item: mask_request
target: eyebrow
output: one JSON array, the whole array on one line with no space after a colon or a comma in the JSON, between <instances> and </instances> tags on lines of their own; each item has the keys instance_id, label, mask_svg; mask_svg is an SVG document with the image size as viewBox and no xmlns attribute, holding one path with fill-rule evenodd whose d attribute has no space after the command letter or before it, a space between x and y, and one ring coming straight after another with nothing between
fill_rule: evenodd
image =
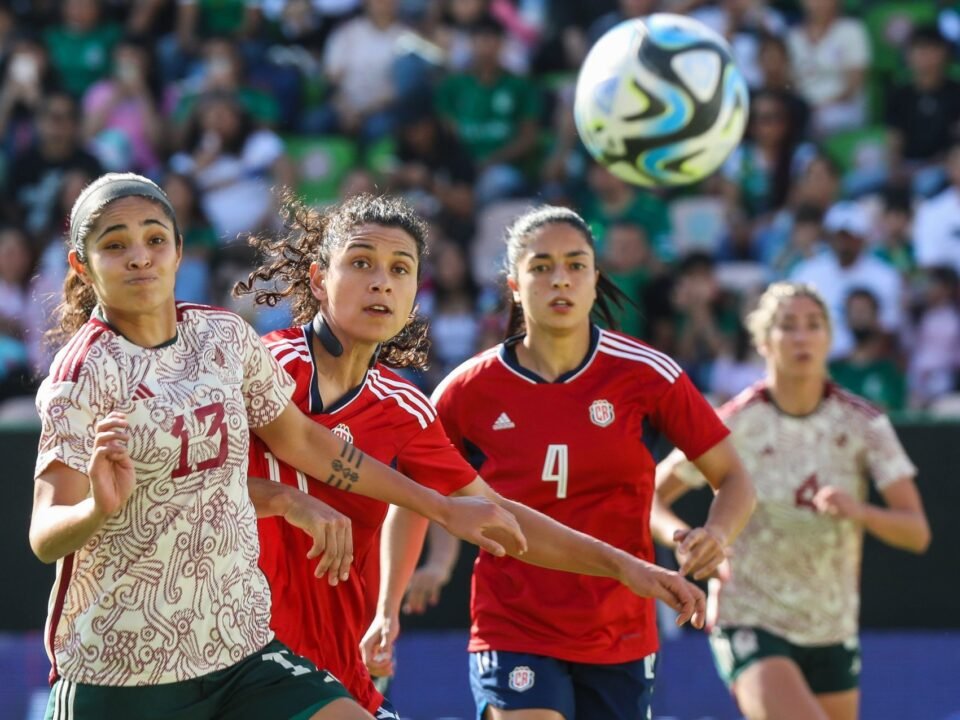
<instances>
[{"instance_id":1,"label":"eyebrow","mask_svg":"<svg viewBox=\"0 0 960 720\"><path fill-rule=\"evenodd\" d=\"M565 254L564 257L569 258L587 255L589 255L588 251L580 249L582 250L577 250L571 251ZM548 253L536 253L530 259L552 259L552 255Z\"/></svg>"},{"instance_id":2,"label":"eyebrow","mask_svg":"<svg viewBox=\"0 0 960 720\"><path fill-rule=\"evenodd\" d=\"M124 223L117 223L106 228L97 236L96 241L100 240L109 233L119 230L126 230L128 226ZM168 226L159 220L151 218L148 218L141 223L141 227L152 225L158 225L163 228L169 230Z\"/></svg>"},{"instance_id":3,"label":"eyebrow","mask_svg":"<svg viewBox=\"0 0 960 720\"><path fill-rule=\"evenodd\" d=\"M374 251L375 247L373 244L359 241L352 241L347 244L345 249L348 250L356 248ZM415 262L418 260L409 252L402 250L395 250L393 254L396 255L404 256Z\"/></svg>"}]
</instances>

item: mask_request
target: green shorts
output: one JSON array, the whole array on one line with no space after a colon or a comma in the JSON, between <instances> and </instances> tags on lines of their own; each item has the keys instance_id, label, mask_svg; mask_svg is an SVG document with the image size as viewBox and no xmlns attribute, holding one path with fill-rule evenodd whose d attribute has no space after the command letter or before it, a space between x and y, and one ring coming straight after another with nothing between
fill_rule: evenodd
<instances>
[{"instance_id":1,"label":"green shorts","mask_svg":"<svg viewBox=\"0 0 960 720\"><path fill-rule=\"evenodd\" d=\"M812 691L816 694L846 691L858 688L861 663L861 654L858 640L856 636L843 643L818 646L802 646L794 644L781 637L760 628L730 626L715 628L711 634L710 643L716 666L721 678L729 687L740 673L755 661L771 657L785 657L794 661L800 669Z\"/></svg>"},{"instance_id":2,"label":"green shorts","mask_svg":"<svg viewBox=\"0 0 960 720\"><path fill-rule=\"evenodd\" d=\"M60 678L53 684L44 720L107 720L136 717L140 720L208 720L212 719L257 720L267 718L306 720L321 708L338 699L352 697L337 679L291 651L276 639L261 650L228 668L185 681L148 686L107 686L76 683Z\"/></svg>"}]
</instances>

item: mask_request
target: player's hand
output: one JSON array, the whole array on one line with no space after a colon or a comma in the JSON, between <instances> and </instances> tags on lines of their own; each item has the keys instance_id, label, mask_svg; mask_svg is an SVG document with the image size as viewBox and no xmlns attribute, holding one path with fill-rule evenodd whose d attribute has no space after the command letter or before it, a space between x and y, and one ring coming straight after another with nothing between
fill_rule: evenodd
<instances>
[{"instance_id":1,"label":"player's hand","mask_svg":"<svg viewBox=\"0 0 960 720\"><path fill-rule=\"evenodd\" d=\"M664 602L678 613L677 624L682 625L688 621L698 629L703 627L706 615L706 599L704 593L695 585L687 581L679 574L636 558L631 557L621 570L620 581L637 595L644 597L653 597Z\"/></svg>"},{"instance_id":2,"label":"player's hand","mask_svg":"<svg viewBox=\"0 0 960 720\"><path fill-rule=\"evenodd\" d=\"M480 496L446 497L447 507L443 518L438 519L438 523L450 534L474 544L496 556L501 557L507 554L507 547L513 555L521 555L527 551L527 541L514 515L491 500Z\"/></svg>"},{"instance_id":3,"label":"player's hand","mask_svg":"<svg viewBox=\"0 0 960 720\"><path fill-rule=\"evenodd\" d=\"M326 573L329 584L333 586L348 579L354 554L353 546L352 525L350 518L316 498L302 492L284 515L286 521L306 532L315 541L305 557L310 560L321 557L314 573L317 578L322 578Z\"/></svg>"},{"instance_id":4,"label":"player's hand","mask_svg":"<svg viewBox=\"0 0 960 720\"><path fill-rule=\"evenodd\" d=\"M402 611L407 614L423 614L430 607L436 606L439 601L441 590L450 581L450 572L445 568L434 566L428 563L417 569L412 576L407 588Z\"/></svg>"},{"instance_id":5,"label":"player's hand","mask_svg":"<svg viewBox=\"0 0 960 720\"><path fill-rule=\"evenodd\" d=\"M692 575L694 579L699 580L705 579L714 573L717 568L727 557L726 540L718 530L707 527L701 527L684 530L677 530L672 537L677 544L675 554L680 567L679 571L681 575L688 576Z\"/></svg>"},{"instance_id":6,"label":"player's hand","mask_svg":"<svg viewBox=\"0 0 960 720\"><path fill-rule=\"evenodd\" d=\"M394 675L393 656L393 648L400 631L399 619L377 615L368 629L361 641L360 648L363 660L370 674L376 677L388 677Z\"/></svg>"},{"instance_id":7,"label":"player's hand","mask_svg":"<svg viewBox=\"0 0 960 720\"><path fill-rule=\"evenodd\" d=\"M127 451L127 443L129 439L129 427L124 413L112 412L96 424L93 453L88 464L88 473L94 505L97 512L104 517L115 514L123 508L132 493L136 483L136 475L134 465Z\"/></svg>"},{"instance_id":8,"label":"player's hand","mask_svg":"<svg viewBox=\"0 0 960 720\"><path fill-rule=\"evenodd\" d=\"M813 503L818 512L839 519L848 519L858 522L863 522L864 508L863 504L844 491L833 486L826 486L819 489L813 499Z\"/></svg>"}]
</instances>

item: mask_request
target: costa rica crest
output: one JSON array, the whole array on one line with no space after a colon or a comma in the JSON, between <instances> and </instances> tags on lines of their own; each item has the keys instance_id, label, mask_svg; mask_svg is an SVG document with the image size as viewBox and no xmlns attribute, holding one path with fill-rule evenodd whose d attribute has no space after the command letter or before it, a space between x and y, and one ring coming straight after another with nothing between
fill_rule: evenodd
<instances>
[{"instance_id":1,"label":"costa rica crest","mask_svg":"<svg viewBox=\"0 0 960 720\"><path fill-rule=\"evenodd\" d=\"M509 687L513 690L519 692L523 692L533 687L535 680L535 673L533 669L528 666L517 666L509 673L508 680Z\"/></svg>"},{"instance_id":2,"label":"costa rica crest","mask_svg":"<svg viewBox=\"0 0 960 720\"><path fill-rule=\"evenodd\" d=\"M330 431L335 435L346 442L353 443L354 441L350 428L344 423L340 423Z\"/></svg>"},{"instance_id":3,"label":"costa rica crest","mask_svg":"<svg viewBox=\"0 0 960 720\"><path fill-rule=\"evenodd\" d=\"M591 422L600 427L606 427L610 425L615 418L614 407L610 402L604 399L594 400L589 407L589 413Z\"/></svg>"}]
</instances>

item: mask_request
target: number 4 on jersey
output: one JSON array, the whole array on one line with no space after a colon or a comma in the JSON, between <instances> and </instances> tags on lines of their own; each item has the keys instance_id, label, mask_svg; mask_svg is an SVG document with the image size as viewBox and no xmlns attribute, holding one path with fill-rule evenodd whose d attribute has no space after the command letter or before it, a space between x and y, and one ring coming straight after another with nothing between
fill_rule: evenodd
<instances>
[{"instance_id":1,"label":"number 4 on jersey","mask_svg":"<svg viewBox=\"0 0 960 720\"><path fill-rule=\"evenodd\" d=\"M548 446L542 473L542 481L557 483L556 497L562 499L567 497L568 465L568 446L564 444L552 444Z\"/></svg>"}]
</instances>

